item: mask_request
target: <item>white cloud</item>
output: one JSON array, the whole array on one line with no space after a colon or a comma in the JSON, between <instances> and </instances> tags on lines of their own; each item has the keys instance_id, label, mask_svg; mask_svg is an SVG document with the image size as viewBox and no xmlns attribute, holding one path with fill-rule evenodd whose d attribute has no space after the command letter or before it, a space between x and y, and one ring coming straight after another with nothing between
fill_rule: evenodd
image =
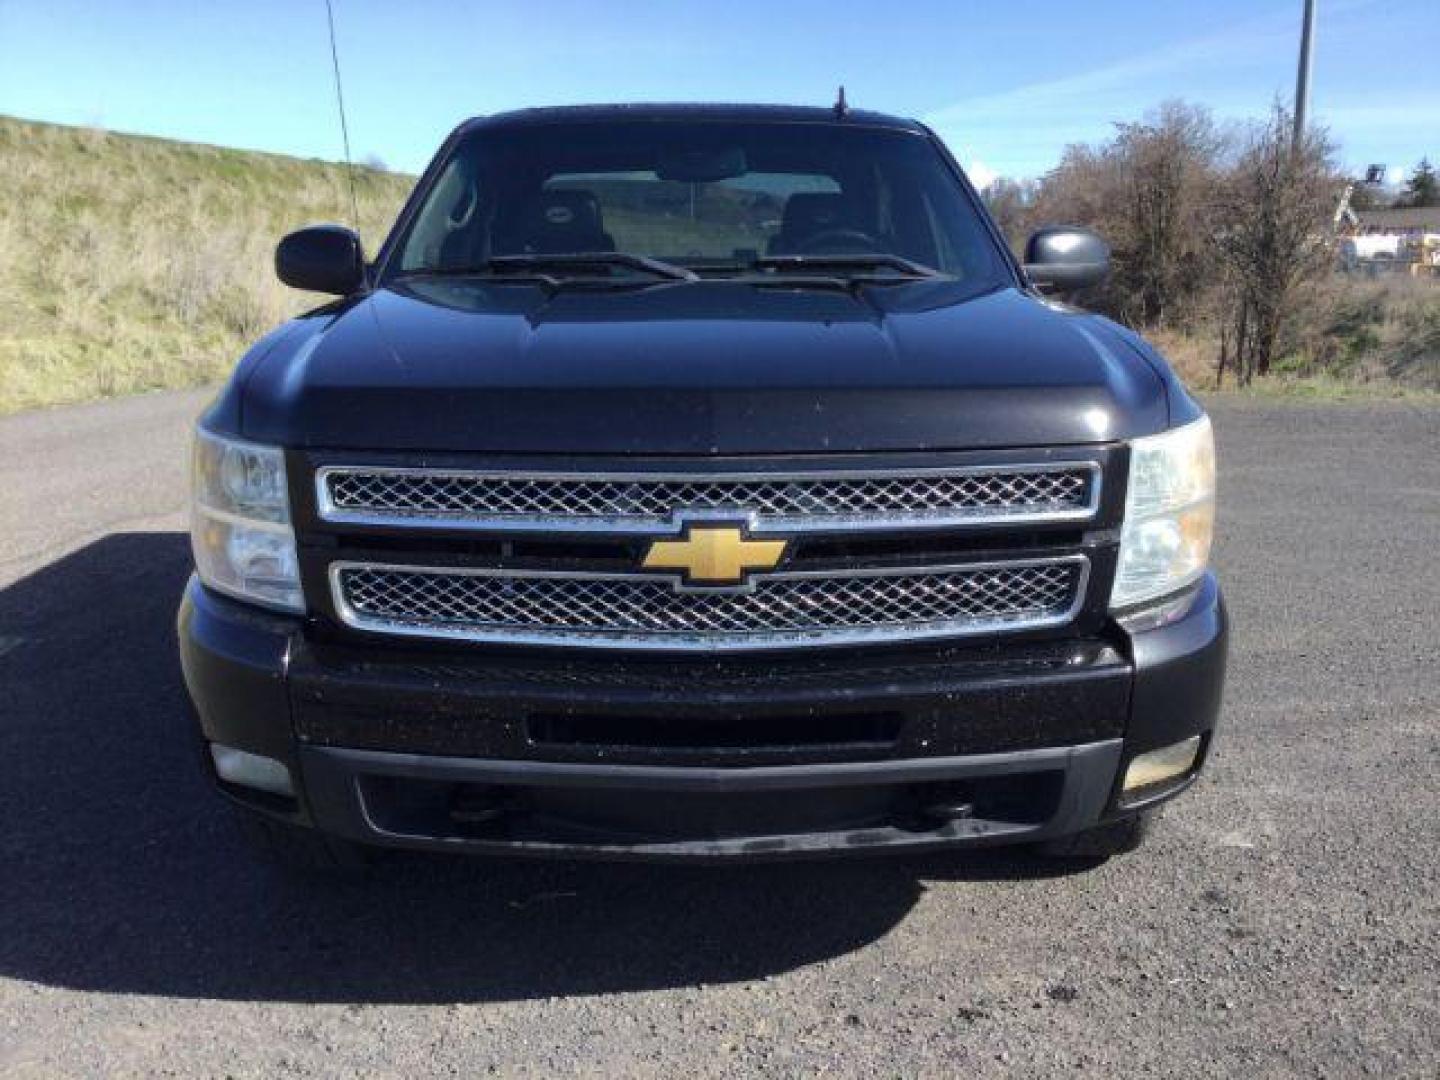
<instances>
[{"instance_id":1,"label":"white cloud","mask_svg":"<svg viewBox=\"0 0 1440 1080\"><path fill-rule=\"evenodd\" d=\"M979 158L971 158L965 167L965 171L975 188L982 191L989 187L1001 175Z\"/></svg>"}]
</instances>

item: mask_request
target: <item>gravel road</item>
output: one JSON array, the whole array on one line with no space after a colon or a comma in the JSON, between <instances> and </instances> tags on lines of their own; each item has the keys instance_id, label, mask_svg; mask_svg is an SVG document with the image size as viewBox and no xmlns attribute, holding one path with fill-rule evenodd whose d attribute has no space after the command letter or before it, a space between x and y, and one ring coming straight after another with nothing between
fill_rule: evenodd
<instances>
[{"instance_id":1,"label":"gravel road","mask_svg":"<svg viewBox=\"0 0 1440 1080\"><path fill-rule=\"evenodd\" d=\"M304 886L285 882L249 862L191 758L174 647L173 608L188 565L183 506L185 430L202 397L163 395L0 420L0 1073L7 1076L571 1073L999 1074L1435 1076L1440 1048L1440 411L1403 404L1308 405L1223 398L1212 403L1222 455L1221 569L1235 624L1224 735L1208 778L1172 809L1142 852L1068 876L1004 855L718 869L456 862L397 856L365 885Z\"/></svg>"}]
</instances>

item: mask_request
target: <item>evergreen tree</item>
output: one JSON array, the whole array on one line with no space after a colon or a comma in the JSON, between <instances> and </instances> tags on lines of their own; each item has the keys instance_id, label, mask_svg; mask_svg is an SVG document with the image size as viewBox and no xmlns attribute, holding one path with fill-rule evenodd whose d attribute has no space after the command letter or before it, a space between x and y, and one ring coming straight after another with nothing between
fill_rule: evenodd
<instances>
[{"instance_id":1,"label":"evergreen tree","mask_svg":"<svg viewBox=\"0 0 1440 1080\"><path fill-rule=\"evenodd\" d=\"M1423 158L1416 167L1409 180L1404 198L1405 205L1413 207L1429 207L1440 206L1440 180L1437 176L1436 171L1427 158Z\"/></svg>"}]
</instances>

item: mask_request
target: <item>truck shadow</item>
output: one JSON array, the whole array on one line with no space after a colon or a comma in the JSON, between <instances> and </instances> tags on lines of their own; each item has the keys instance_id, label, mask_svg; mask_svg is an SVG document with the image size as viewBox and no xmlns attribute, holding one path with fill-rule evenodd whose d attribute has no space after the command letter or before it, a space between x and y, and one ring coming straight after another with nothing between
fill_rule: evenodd
<instances>
[{"instance_id":1,"label":"truck shadow","mask_svg":"<svg viewBox=\"0 0 1440 1080\"><path fill-rule=\"evenodd\" d=\"M174 608L190 564L187 540L179 533L110 535L0 591L0 839L0 903L7 929L0 937L0 974L41 984L93 991L252 1000L375 1003L469 1002L641 990L753 979L845 954L887 934L917 902L928 880L1029 878L1045 871L1020 857L1000 855L710 869L455 860L396 855L359 884L297 884L253 862L199 771L175 650Z\"/></svg>"}]
</instances>

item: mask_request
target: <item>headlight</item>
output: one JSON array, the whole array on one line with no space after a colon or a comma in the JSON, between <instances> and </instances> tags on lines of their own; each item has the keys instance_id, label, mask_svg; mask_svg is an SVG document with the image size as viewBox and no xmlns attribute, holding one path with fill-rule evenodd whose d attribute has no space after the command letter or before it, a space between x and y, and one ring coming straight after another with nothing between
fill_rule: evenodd
<instances>
[{"instance_id":1,"label":"headlight","mask_svg":"<svg viewBox=\"0 0 1440 1080\"><path fill-rule=\"evenodd\" d=\"M272 608L294 612L304 612L293 529L291 524L283 453L280 449L223 437L196 428L192 461L192 546L198 574L206 585L220 592Z\"/></svg>"},{"instance_id":2,"label":"headlight","mask_svg":"<svg viewBox=\"0 0 1440 1080\"><path fill-rule=\"evenodd\" d=\"M1197 580L1207 567L1213 532L1215 488L1215 462L1212 429L1207 417L1164 434L1132 441L1130 471L1117 572L1111 596L1111 610L1122 609L1175 592Z\"/></svg>"}]
</instances>

